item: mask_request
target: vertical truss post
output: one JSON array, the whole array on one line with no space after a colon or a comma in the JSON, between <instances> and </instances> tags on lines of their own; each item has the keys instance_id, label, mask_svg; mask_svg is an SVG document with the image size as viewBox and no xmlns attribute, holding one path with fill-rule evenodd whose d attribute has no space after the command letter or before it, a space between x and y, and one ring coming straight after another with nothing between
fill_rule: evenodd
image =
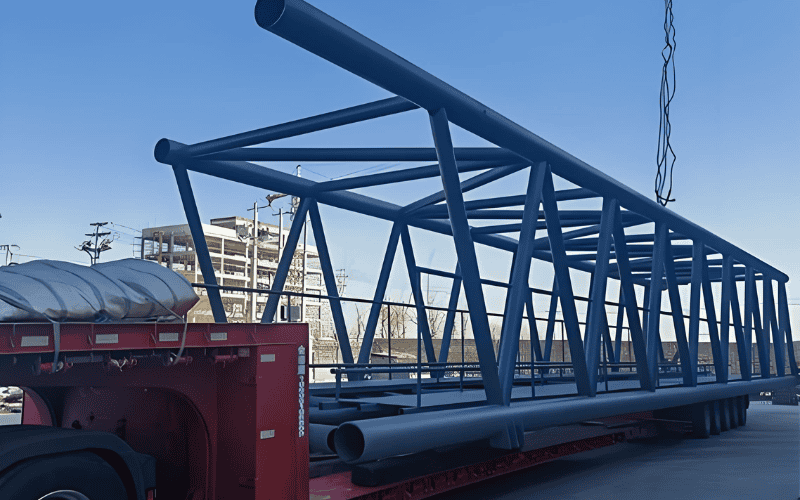
<instances>
[{"instance_id":1,"label":"vertical truss post","mask_svg":"<svg viewBox=\"0 0 800 500\"><path fill-rule=\"evenodd\" d=\"M586 360L589 377L589 385L592 397L596 394L599 359L603 326L607 327L605 303L609 265L609 260L614 220L614 213L615 203L609 198L605 197L603 200L595 268L591 281L590 300L587 318L585 339L586 347Z\"/></svg>"},{"instance_id":2,"label":"vertical truss post","mask_svg":"<svg viewBox=\"0 0 800 500\"><path fill-rule=\"evenodd\" d=\"M702 275L703 295L709 332L710 340L714 362L717 382L727 383L728 377L728 360L722 356L717 319L712 288L708 274L708 270L705 246L702 255Z\"/></svg>"},{"instance_id":3,"label":"vertical truss post","mask_svg":"<svg viewBox=\"0 0 800 500\"><path fill-rule=\"evenodd\" d=\"M770 327L771 328L775 358L777 376L781 377L785 375L785 358L783 336L777 325L775 310L774 296L772 284L772 280L765 276L763 279L763 298L764 308L763 312L764 318L763 324L767 333L767 338L769 338Z\"/></svg>"},{"instance_id":4,"label":"vertical truss post","mask_svg":"<svg viewBox=\"0 0 800 500\"><path fill-rule=\"evenodd\" d=\"M343 361L349 364L353 364L353 357L338 293L338 288L331 261L320 215L316 200L311 199L307 208L310 218L326 288L327 296L332 297L329 301L334 322L336 333L342 353ZM287 258L287 249L291 258L297 242L291 239L296 223L305 219L305 214L302 210L302 201L301 208L295 216L286 245L281 263L283 266L283 259Z\"/></svg>"},{"instance_id":5,"label":"vertical truss post","mask_svg":"<svg viewBox=\"0 0 800 500\"><path fill-rule=\"evenodd\" d=\"M590 390L589 375L587 370L585 353L577 315L561 227L552 176L548 164L546 171L542 192L542 199L547 231L550 243L553 265L558 282L559 294L572 360L574 374L579 395L590 395L594 392Z\"/></svg>"},{"instance_id":6,"label":"vertical truss post","mask_svg":"<svg viewBox=\"0 0 800 500\"><path fill-rule=\"evenodd\" d=\"M646 322L647 328L647 354L651 377L654 381L658 377L660 357L659 347L661 343L660 334L660 323L664 268L664 246L668 237L667 228L664 223L656 222L655 237L653 248L652 267L649 289L648 318Z\"/></svg>"},{"instance_id":7,"label":"vertical truss post","mask_svg":"<svg viewBox=\"0 0 800 500\"><path fill-rule=\"evenodd\" d=\"M689 360L691 364L692 386L696 386L697 382L698 348L699 344L700 299L703 282L703 271L705 250L703 245L700 241L694 240L692 247L692 254L690 296L689 348Z\"/></svg>"},{"instance_id":8,"label":"vertical truss post","mask_svg":"<svg viewBox=\"0 0 800 500\"><path fill-rule=\"evenodd\" d=\"M543 356L543 360L549 362L551 359L552 346L554 334L555 322L559 295L557 277L554 276L553 283L551 290L551 297L548 312L548 318L545 336L545 346Z\"/></svg>"},{"instance_id":9,"label":"vertical truss post","mask_svg":"<svg viewBox=\"0 0 800 500\"><path fill-rule=\"evenodd\" d=\"M733 258L729 255L723 256L722 275L722 287L720 311L720 347L721 355L727 365L730 361L729 349L730 347L730 318L731 287L735 286L732 275L733 273Z\"/></svg>"},{"instance_id":10,"label":"vertical truss post","mask_svg":"<svg viewBox=\"0 0 800 500\"><path fill-rule=\"evenodd\" d=\"M750 341L745 336L743 327L741 310L738 293L735 280L731 271L731 279L733 282L731 289L731 308L736 338L740 373L743 380L751 380L751 367L750 354L746 344Z\"/></svg>"},{"instance_id":11,"label":"vertical truss post","mask_svg":"<svg viewBox=\"0 0 800 500\"><path fill-rule=\"evenodd\" d=\"M624 291L620 285L616 322L615 341L615 346L614 350L615 354L615 359L620 363L622 359L623 322L624 318ZM611 370L616 372L620 369L616 367Z\"/></svg>"},{"instance_id":12,"label":"vertical truss post","mask_svg":"<svg viewBox=\"0 0 800 500\"><path fill-rule=\"evenodd\" d=\"M670 305L678 349L680 363L684 386L692 386L696 385L696 377L692 377L692 372L696 371L692 363L689 361L691 357L687 340L683 312L675 269L674 257L672 250L672 246L668 231L665 231L664 252L664 261Z\"/></svg>"},{"instance_id":13,"label":"vertical truss post","mask_svg":"<svg viewBox=\"0 0 800 500\"><path fill-rule=\"evenodd\" d=\"M456 265L455 276L453 279L443 334L439 355L438 363L447 363L454 325L462 281L461 278L460 266ZM444 369L436 375L439 377L444 377Z\"/></svg>"},{"instance_id":14,"label":"vertical truss post","mask_svg":"<svg viewBox=\"0 0 800 500\"><path fill-rule=\"evenodd\" d=\"M788 350L789 370L792 375L798 376L798 367L794 352L794 348L790 322L790 317L788 307L788 299L785 282L779 282L778 287L778 302L780 327L784 334Z\"/></svg>"},{"instance_id":15,"label":"vertical truss post","mask_svg":"<svg viewBox=\"0 0 800 500\"><path fill-rule=\"evenodd\" d=\"M539 342L539 338L535 315L532 298L532 294L528 293L526 300L526 309L528 317L529 329L529 333L531 341L531 347L532 351L531 354L533 360L533 354L538 362L543 360L541 348Z\"/></svg>"},{"instance_id":16,"label":"vertical truss post","mask_svg":"<svg viewBox=\"0 0 800 500\"><path fill-rule=\"evenodd\" d=\"M313 201L311 198L303 198L300 203L298 210L287 237L282 256L278 265L271 287L272 291L282 292L288 275L305 218ZM274 322L274 318L280 301L280 294L274 293L269 295L261 320L262 323L270 323Z\"/></svg>"},{"instance_id":17,"label":"vertical truss post","mask_svg":"<svg viewBox=\"0 0 800 500\"><path fill-rule=\"evenodd\" d=\"M630 337L633 343L636 366L641 388L648 391L655 391L655 381L650 377L651 372L648 363L645 339L641 326L627 248L626 238L622 224L618 202L614 199L614 229L613 234L615 251L622 293L624 294L624 303L627 315Z\"/></svg>"},{"instance_id":18,"label":"vertical truss post","mask_svg":"<svg viewBox=\"0 0 800 500\"><path fill-rule=\"evenodd\" d=\"M762 379L771 377L769 345L770 343L768 330L762 328L761 319L761 315L759 306L757 289L754 276L753 280L748 284L753 298L751 311L756 337L759 356L759 362L761 375Z\"/></svg>"},{"instance_id":19,"label":"vertical truss post","mask_svg":"<svg viewBox=\"0 0 800 500\"><path fill-rule=\"evenodd\" d=\"M401 232L402 244L415 304L415 308L417 316L417 334L420 335L425 346L426 355L428 362L435 362L436 360L424 299L421 288L420 279L420 274L416 264L410 237L408 226L403 224L401 228Z\"/></svg>"},{"instance_id":20,"label":"vertical truss post","mask_svg":"<svg viewBox=\"0 0 800 500\"><path fill-rule=\"evenodd\" d=\"M522 224L518 245L511 271L506 300L506 313L503 319L501 334L501 340L498 359L501 389L503 393L503 405L510 405L517 354L519 350L519 341L523 311L526 300L531 295L529 281L531 264L534 247L534 242L545 174L547 167L546 163L541 163L537 165L531 165L525 203L523 211Z\"/></svg>"},{"instance_id":21,"label":"vertical truss post","mask_svg":"<svg viewBox=\"0 0 800 500\"><path fill-rule=\"evenodd\" d=\"M205 285L213 285L206 289L215 323L227 323L226 314L221 300L220 291L217 287L217 283L213 266L193 192L187 171L183 166L175 165L173 169L184 209L191 232L195 249Z\"/></svg>"},{"instance_id":22,"label":"vertical truss post","mask_svg":"<svg viewBox=\"0 0 800 500\"><path fill-rule=\"evenodd\" d=\"M643 285L644 293L643 301L642 322L642 328L643 332L647 333L650 315L650 298L651 288L650 284L645 284L647 285ZM648 349L648 353L650 352L649 345L649 340L647 344ZM655 245L654 248L655 251Z\"/></svg>"},{"instance_id":23,"label":"vertical truss post","mask_svg":"<svg viewBox=\"0 0 800 500\"><path fill-rule=\"evenodd\" d=\"M747 343L748 359L752 359L753 329L753 303L754 297L753 293L755 290L754 285L754 271L751 266L747 266L745 273L744 300L744 333Z\"/></svg>"},{"instance_id":24,"label":"vertical truss post","mask_svg":"<svg viewBox=\"0 0 800 500\"><path fill-rule=\"evenodd\" d=\"M371 351L383 301L385 297L386 288L395 256L401 228L401 224L395 222L392 227L380 273L364 334L364 335L357 362L360 364L369 364Z\"/></svg>"},{"instance_id":25,"label":"vertical truss post","mask_svg":"<svg viewBox=\"0 0 800 500\"><path fill-rule=\"evenodd\" d=\"M501 405L503 401L492 340L474 245L471 235L462 193L460 189L460 182L446 113L444 108L430 114L430 119L450 221L453 238L460 266L466 298L473 327L473 333L488 404Z\"/></svg>"}]
</instances>

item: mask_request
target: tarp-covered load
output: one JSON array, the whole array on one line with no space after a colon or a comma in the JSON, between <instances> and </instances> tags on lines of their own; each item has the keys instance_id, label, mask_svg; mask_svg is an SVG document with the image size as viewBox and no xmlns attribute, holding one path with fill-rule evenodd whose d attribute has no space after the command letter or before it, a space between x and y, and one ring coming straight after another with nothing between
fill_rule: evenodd
<instances>
[{"instance_id":1,"label":"tarp-covered load","mask_svg":"<svg viewBox=\"0 0 800 500\"><path fill-rule=\"evenodd\" d=\"M125 259L95 265L88 267L61 261L41 260L13 266L0 267L0 322L41 321L86 321L91 322L164 320L185 315L199 300L190 283L181 275L156 263L137 259Z\"/></svg>"}]
</instances>

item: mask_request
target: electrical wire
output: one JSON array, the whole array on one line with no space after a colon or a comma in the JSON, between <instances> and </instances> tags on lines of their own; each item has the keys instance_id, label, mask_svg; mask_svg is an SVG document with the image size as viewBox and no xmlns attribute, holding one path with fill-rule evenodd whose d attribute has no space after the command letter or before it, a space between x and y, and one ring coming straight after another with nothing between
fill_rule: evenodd
<instances>
[{"instance_id":1,"label":"electrical wire","mask_svg":"<svg viewBox=\"0 0 800 500\"><path fill-rule=\"evenodd\" d=\"M676 200L671 197L673 179L673 168L676 160L676 156L670 143L671 127L669 119L669 107L674 96L676 86L674 56L676 45L675 38L674 17L672 11L672 0L665 0L665 20L664 25L666 46L662 49L663 64L660 97L660 115L657 160L658 169L655 184L656 201L666 207L668 203ZM669 183L667 188L667 179Z\"/></svg>"}]
</instances>

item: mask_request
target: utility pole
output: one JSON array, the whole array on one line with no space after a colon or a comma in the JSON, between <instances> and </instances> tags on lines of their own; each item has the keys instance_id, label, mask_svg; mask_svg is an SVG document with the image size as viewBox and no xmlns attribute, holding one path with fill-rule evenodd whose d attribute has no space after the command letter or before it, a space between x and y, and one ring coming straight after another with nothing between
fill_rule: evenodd
<instances>
[{"instance_id":1,"label":"utility pole","mask_svg":"<svg viewBox=\"0 0 800 500\"><path fill-rule=\"evenodd\" d=\"M110 236L111 232L100 232L100 228L108 224L108 222L96 222L89 224L95 228L94 233L86 233L85 235L90 237L90 239L83 242L80 247L75 247L80 251L84 251L90 256L91 264L94 265L99 259L100 253L111 249L112 240L105 238L100 242L100 237ZM94 237L94 244L92 246L91 237Z\"/></svg>"},{"instance_id":2,"label":"utility pole","mask_svg":"<svg viewBox=\"0 0 800 500\"><path fill-rule=\"evenodd\" d=\"M8 245L0 245L0 250L4 250L6 251L6 255L5 264L7 266L10 264L13 259L13 252L12 248L17 248L15 249L19 250L19 246L14 244L10 244Z\"/></svg>"},{"instance_id":3,"label":"utility pole","mask_svg":"<svg viewBox=\"0 0 800 500\"><path fill-rule=\"evenodd\" d=\"M259 207L257 201L255 201L252 209L247 209L248 211L252 210L254 213L254 227L252 236L253 244L253 249L251 269L251 288L258 288L257 281L258 255L259 230L258 223L258 210L262 208L267 208L269 205ZM251 292L251 322L255 323L257 315L257 298L258 294Z\"/></svg>"}]
</instances>

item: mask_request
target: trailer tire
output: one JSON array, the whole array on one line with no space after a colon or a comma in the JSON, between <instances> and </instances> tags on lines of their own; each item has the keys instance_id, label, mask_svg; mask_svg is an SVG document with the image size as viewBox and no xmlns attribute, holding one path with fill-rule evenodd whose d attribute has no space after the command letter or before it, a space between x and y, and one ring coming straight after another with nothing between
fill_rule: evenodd
<instances>
[{"instance_id":1,"label":"trailer tire","mask_svg":"<svg viewBox=\"0 0 800 500\"><path fill-rule=\"evenodd\" d=\"M692 429L694 437L704 439L710 437L711 423L710 405L706 403L698 403L691 406Z\"/></svg>"},{"instance_id":2,"label":"trailer tire","mask_svg":"<svg viewBox=\"0 0 800 500\"><path fill-rule=\"evenodd\" d=\"M720 424L721 413L719 401L715 401L717 400L708 402L711 415L711 426L710 433L713 435L719 435L721 432L721 422Z\"/></svg>"},{"instance_id":3,"label":"trailer tire","mask_svg":"<svg viewBox=\"0 0 800 500\"><path fill-rule=\"evenodd\" d=\"M727 399L727 403L729 407L730 421L730 425L731 429L735 429L739 427L739 414L737 400L735 397Z\"/></svg>"},{"instance_id":4,"label":"trailer tire","mask_svg":"<svg viewBox=\"0 0 800 500\"><path fill-rule=\"evenodd\" d=\"M117 500L129 498L122 480L111 465L91 452L81 452L33 458L12 466L0 475L0 490L5 498L12 498L16 500Z\"/></svg>"},{"instance_id":5,"label":"trailer tire","mask_svg":"<svg viewBox=\"0 0 800 500\"><path fill-rule=\"evenodd\" d=\"M728 404L727 400L723 399L718 401L719 405L720 413L720 430L723 432L730 430L730 407Z\"/></svg>"}]
</instances>

